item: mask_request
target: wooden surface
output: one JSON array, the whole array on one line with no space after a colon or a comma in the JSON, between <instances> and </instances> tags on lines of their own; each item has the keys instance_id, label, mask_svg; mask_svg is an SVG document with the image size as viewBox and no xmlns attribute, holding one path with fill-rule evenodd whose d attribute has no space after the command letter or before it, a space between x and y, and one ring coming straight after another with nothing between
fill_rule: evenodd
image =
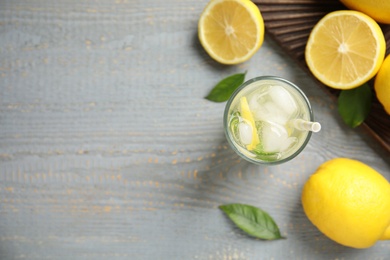
<instances>
[{"instance_id":1,"label":"wooden surface","mask_svg":"<svg viewBox=\"0 0 390 260\"><path fill-rule=\"evenodd\" d=\"M366 250L356 250L335 244L320 233L304 215L300 201L301 188L308 177L322 162L337 157L349 157L367 163L390 180L390 155L362 128L348 129L338 115L335 102L266 35L264 45L251 60L239 66L223 66L216 63L203 51L197 39L197 20L207 1L107 0L25 1L1 0L0 8L0 259L390 259L390 241L383 241ZM322 132L313 135L306 149L292 161L278 166L256 166L241 160L228 146L222 127L223 103L212 103L203 98L220 79L232 73L247 71L247 79L261 75L274 75L283 77L299 85L310 99L316 119L322 123ZM269 242L252 239L234 227L217 206L232 202L246 203L263 208L273 216L287 240Z\"/></svg>"}]
</instances>

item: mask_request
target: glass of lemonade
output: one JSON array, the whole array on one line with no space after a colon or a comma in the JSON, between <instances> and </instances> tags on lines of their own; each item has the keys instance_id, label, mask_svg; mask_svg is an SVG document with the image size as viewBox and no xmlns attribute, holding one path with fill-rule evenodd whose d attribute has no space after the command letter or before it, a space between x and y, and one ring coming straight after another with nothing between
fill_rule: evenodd
<instances>
[{"instance_id":1,"label":"glass of lemonade","mask_svg":"<svg viewBox=\"0 0 390 260\"><path fill-rule=\"evenodd\" d=\"M309 101L303 92L294 84L284 79L273 76L261 76L247 81L240 86L233 94L228 101L224 113L224 127L226 136L231 147L243 158L251 162L259 164L279 164L290 160L299 154L304 148L310 139L312 132L318 132L322 126L317 122L313 122L313 114Z\"/></svg>"}]
</instances>

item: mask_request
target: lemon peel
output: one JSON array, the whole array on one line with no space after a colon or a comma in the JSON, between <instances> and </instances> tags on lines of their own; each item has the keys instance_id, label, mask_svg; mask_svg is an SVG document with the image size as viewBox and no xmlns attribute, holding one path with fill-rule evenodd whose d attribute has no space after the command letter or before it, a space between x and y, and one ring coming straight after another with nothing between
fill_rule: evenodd
<instances>
[{"instance_id":1,"label":"lemon peel","mask_svg":"<svg viewBox=\"0 0 390 260\"><path fill-rule=\"evenodd\" d=\"M372 246L379 240L390 239L390 183L379 173L367 165L359 161L345 158L335 158L322 164L316 171L306 182L303 189L301 198L304 211L311 222L323 233L331 239L343 245L355 248L367 248Z\"/></svg>"},{"instance_id":2,"label":"lemon peel","mask_svg":"<svg viewBox=\"0 0 390 260\"><path fill-rule=\"evenodd\" d=\"M386 112L390 115L390 55L388 55L382 65L379 71L376 76L374 83L374 87L376 95L379 101L383 106Z\"/></svg>"}]
</instances>

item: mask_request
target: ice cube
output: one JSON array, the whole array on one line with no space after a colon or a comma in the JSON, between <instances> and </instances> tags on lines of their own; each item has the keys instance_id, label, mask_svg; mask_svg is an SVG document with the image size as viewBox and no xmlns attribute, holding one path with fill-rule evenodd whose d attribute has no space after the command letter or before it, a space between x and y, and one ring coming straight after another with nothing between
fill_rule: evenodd
<instances>
[{"instance_id":1,"label":"ice cube","mask_svg":"<svg viewBox=\"0 0 390 260\"><path fill-rule=\"evenodd\" d=\"M269 123L264 123L263 128L262 126L261 131L263 147L264 152L280 152L288 137L287 129L280 125L273 123L267 122Z\"/></svg>"},{"instance_id":2,"label":"ice cube","mask_svg":"<svg viewBox=\"0 0 390 260\"><path fill-rule=\"evenodd\" d=\"M269 92L263 92L261 93L257 93L250 98L249 101L249 106L252 112L258 109L260 104L264 104L262 103L266 102L266 94Z\"/></svg>"},{"instance_id":3,"label":"ice cube","mask_svg":"<svg viewBox=\"0 0 390 260\"><path fill-rule=\"evenodd\" d=\"M251 143L252 141L253 136L253 131L252 126L244 121L243 121L238 124L239 139L242 144L247 145Z\"/></svg>"},{"instance_id":4,"label":"ice cube","mask_svg":"<svg viewBox=\"0 0 390 260\"><path fill-rule=\"evenodd\" d=\"M282 146L281 148L281 152L288 150L290 147L298 141L297 137L291 137L287 138L285 142Z\"/></svg>"},{"instance_id":5,"label":"ice cube","mask_svg":"<svg viewBox=\"0 0 390 260\"><path fill-rule=\"evenodd\" d=\"M298 107L292 95L285 89L281 86L275 85L270 88L269 93L270 96L276 105L286 113L290 118L297 112L298 108Z\"/></svg>"},{"instance_id":6,"label":"ice cube","mask_svg":"<svg viewBox=\"0 0 390 260\"><path fill-rule=\"evenodd\" d=\"M281 108L271 101L269 101L262 104L258 104L258 106L256 110L255 109L253 114L255 119L256 120L267 121L276 123L281 125L285 125L289 119L289 115L283 110Z\"/></svg>"}]
</instances>

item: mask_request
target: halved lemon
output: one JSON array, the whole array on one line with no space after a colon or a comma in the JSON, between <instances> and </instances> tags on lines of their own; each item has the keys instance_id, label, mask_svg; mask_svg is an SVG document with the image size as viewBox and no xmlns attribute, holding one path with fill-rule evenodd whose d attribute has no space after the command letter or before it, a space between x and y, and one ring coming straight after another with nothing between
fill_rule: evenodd
<instances>
[{"instance_id":1,"label":"halved lemon","mask_svg":"<svg viewBox=\"0 0 390 260\"><path fill-rule=\"evenodd\" d=\"M358 11L343 10L332 12L323 17L314 27L310 35L306 46L305 57L308 66L310 70L319 81L330 87L337 89L351 89L359 86L365 83L373 77L378 71L384 59L386 47L385 39L382 31L378 24L370 17Z\"/></svg>"},{"instance_id":2,"label":"halved lemon","mask_svg":"<svg viewBox=\"0 0 390 260\"><path fill-rule=\"evenodd\" d=\"M386 112L390 115L390 53L385 59L379 71L376 76L374 84L375 92L377 97L379 101L383 106ZM390 228L389 231L390 233Z\"/></svg>"},{"instance_id":3,"label":"halved lemon","mask_svg":"<svg viewBox=\"0 0 390 260\"><path fill-rule=\"evenodd\" d=\"M264 39L264 23L259 9L254 3L249 0L211 0L205 8L201 15L198 25L198 34L201 44L209 55L218 62L224 64L237 64L249 60L255 54L262 44Z\"/></svg>"},{"instance_id":4,"label":"halved lemon","mask_svg":"<svg viewBox=\"0 0 390 260\"><path fill-rule=\"evenodd\" d=\"M241 117L251 126L252 132L252 138L251 143L246 146L246 148L250 151L256 148L256 147L260 142L255 122L246 97L245 96L240 98L240 107Z\"/></svg>"}]
</instances>

